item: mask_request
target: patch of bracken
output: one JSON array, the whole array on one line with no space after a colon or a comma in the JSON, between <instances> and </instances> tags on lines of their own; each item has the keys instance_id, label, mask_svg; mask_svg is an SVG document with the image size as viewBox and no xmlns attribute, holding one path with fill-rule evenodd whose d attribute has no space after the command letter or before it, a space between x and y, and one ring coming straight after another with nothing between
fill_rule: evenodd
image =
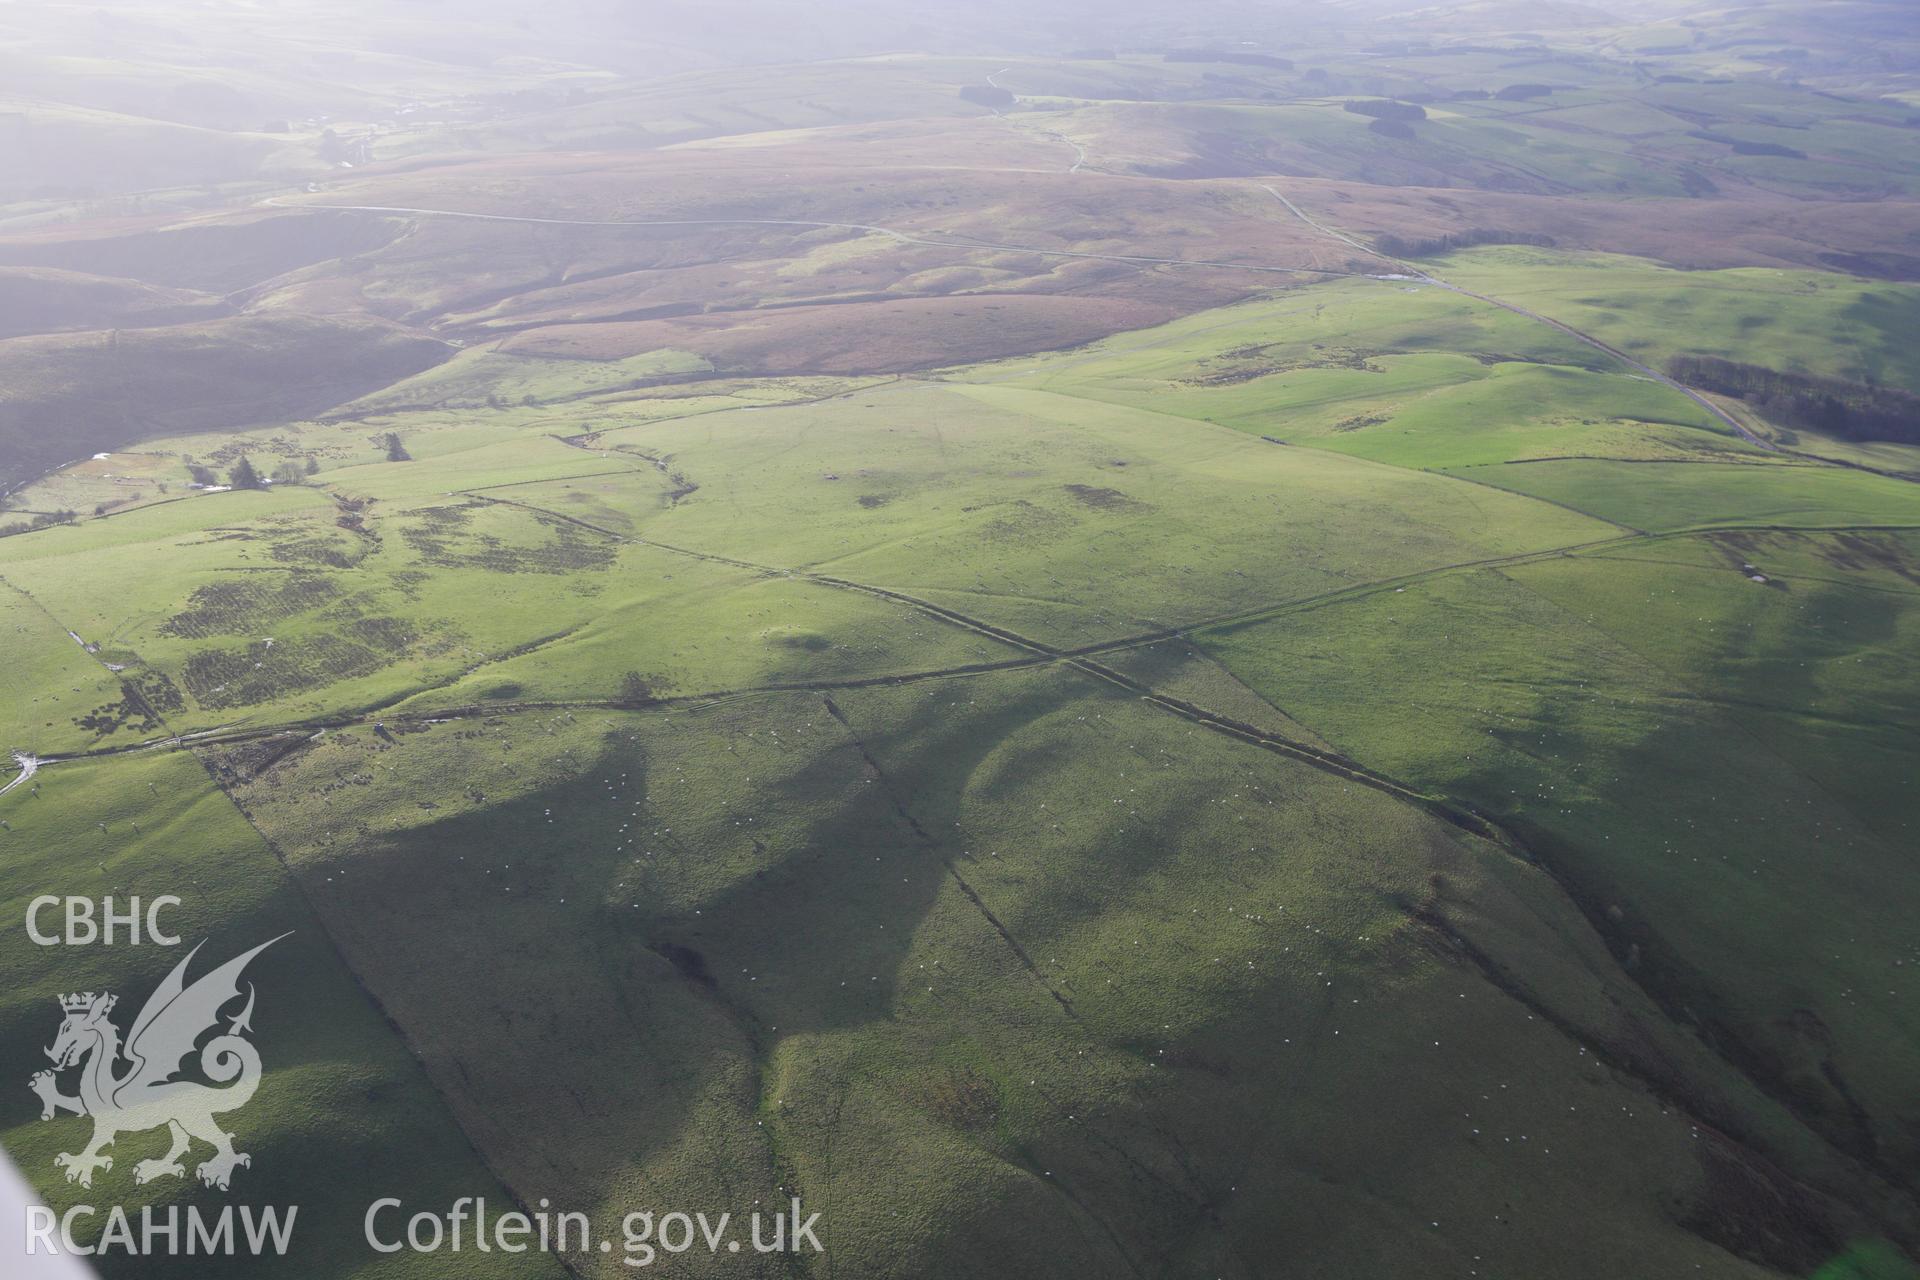
<instances>
[{"instance_id":1,"label":"patch of bracken","mask_svg":"<svg viewBox=\"0 0 1920 1280\"><path fill-rule=\"evenodd\" d=\"M413 525L402 531L402 537L425 564L452 569L477 569L503 574L536 573L557 575L606 569L612 565L617 553L615 546L596 534L562 518L543 512L524 512L525 516L546 533L545 542L529 545L513 542L495 535L471 531L472 509L444 507L415 511Z\"/></svg>"},{"instance_id":2,"label":"patch of bracken","mask_svg":"<svg viewBox=\"0 0 1920 1280\"><path fill-rule=\"evenodd\" d=\"M283 575L267 573L245 574L196 587L185 609L169 618L160 628L162 634L195 640L215 635L247 633L322 605L341 594L339 586L329 575L295 570Z\"/></svg>"}]
</instances>

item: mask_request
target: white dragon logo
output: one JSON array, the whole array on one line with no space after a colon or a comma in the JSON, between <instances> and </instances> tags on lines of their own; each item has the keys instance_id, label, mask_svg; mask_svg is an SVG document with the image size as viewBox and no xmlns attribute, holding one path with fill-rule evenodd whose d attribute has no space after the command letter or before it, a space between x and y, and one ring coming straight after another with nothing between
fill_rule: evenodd
<instances>
[{"instance_id":1,"label":"white dragon logo","mask_svg":"<svg viewBox=\"0 0 1920 1280\"><path fill-rule=\"evenodd\" d=\"M172 1145L164 1157L138 1161L134 1180L142 1184L163 1176L184 1177L181 1159L196 1138L214 1147L214 1155L195 1170L203 1184L227 1190L235 1167L251 1165L249 1155L234 1150L232 1137L213 1118L247 1105L263 1074L257 1049L242 1035L249 1031L255 996L249 983L245 1008L230 1020L228 1032L211 1037L199 1051L200 1070L223 1088L174 1078L204 1033L217 1027L222 1007L240 996L239 976L249 961L281 938L273 938L186 986L183 976L199 945L175 966L140 1010L122 1048L119 1030L109 1018L118 1000L111 992L66 995L59 998L65 1018L49 1054L55 1069L36 1073L28 1083L43 1102L43 1122L63 1111L93 1117L94 1135L82 1152L55 1156L68 1181L91 1187L94 1170L112 1170L112 1158L101 1153L121 1133L169 1127ZM56 1073L81 1065L78 1096L61 1094ZM131 1066L121 1075L114 1071L123 1056Z\"/></svg>"}]
</instances>

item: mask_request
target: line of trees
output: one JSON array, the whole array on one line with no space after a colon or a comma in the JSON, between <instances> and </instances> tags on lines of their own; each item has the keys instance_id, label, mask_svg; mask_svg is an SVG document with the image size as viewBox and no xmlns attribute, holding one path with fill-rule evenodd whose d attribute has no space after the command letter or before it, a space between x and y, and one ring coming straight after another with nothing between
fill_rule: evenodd
<instances>
[{"instance_id":1,"label":"line of trees","mask_svg":"<svg viewBox=\"0 0 1920 1280\"><path fill-rule=\"evenodd\" d=\"M1292 70L1296 64L1287 58L1267 54L1195 49L1169 51L1163 55L1163 61L1170 63L1217 63L1250 66L1284 70Z\"/></svg>"},{"instance_id":2,"label":"line of trees","mask_svg":"<svg viewBox=\"0 0 1920 1280\"><path fill-rule=\"evenodd\" d=\"M77 518L77 512L70 509L63 509L55 512L35 514L30 520L11 523L0 527L0 537L24 533L54 525L74 523Z\"/></svg>"},{"instance_id":3,"label":"line of trees","mask_svg":"<svg viewBox=\"0 0 1920 1280\"><path fill-rule=\"evenodd\" d=\"M1880 440L1911 444L1920 443L1920 396L1893 388L1775 371L1764 367L1705 356L1681 356L1668 361L1668 373L1678 381L1705 391L1740 398L1777 425L1813 430L1851 440Z\"/></svg>"},{"instance_id":4,"label":"line of trees","mask_svg":"<svg viewBox=\"0 0 1920 1280\"><path fill-rule=\"evenodd\" d=\"M986 85L968 85L959 89L959 96L968 102L993 109L1002 109L1012 107L1016 101L1015 95L1010 91L996 86Z\"/></svg>"},{"instance_id":5,"label":"line of trees","mask_svg":"<svg viewBox=\"0 0 1920 1280\"><path fill-rule=\"evenodd\" d=\"M1361 100L1345 102L1343 108L1346 112L1369 116L1376 119L1408 122L1426 120L1427 116L1425 109L1417 104L1394 100Z\"/></svg>"},{"instance_id":6,"label":"line of trees","mask_svg":"<svg viewBox=\"0 0 1920 1280\"><path fill-rule=\"evenodd\" d=\"M35 514L28 520L0 525L0 538L52 526L77 522L78 513L70 508L53 512ZM272 484L299 484L320 471L318 460L309 454L303 461L285 460L274 466ZM233 489L265 489L269 484L246 455L241 455L229 472L228 483ZM216 488L220 480L217 474L210 466L187 460L186 465L195 484ZM99 516L131 503L134 498L122 498L96 504L92 514ZM400 460L410 460L395 433L387 436L390 459L398 450ZM168 493L168 486L162 482L158 487L161 493Z\"/></svg>"},{"instance_id":7,"label":"line of trees","mask_svg":"<svg viewBox=\"0 0 1920 1280\"><path fill-rule=\"evenodd\" d=\"M274 466L271 475L273 484L297 484L318 473L320 468L316 458L309 454L302 460L282 460ZM256 489L265 487L266 483L257 467L243 454L237 459L228 476L228 484L235 489ZM212 467L188 459L186 465L193 482L204 487L216 487L219 483L219 477Z\"/></svg>"},{"instance_id":8,"label":"line of trees","mask_svg":"<svg viewBox=\"0 0 1920 1280\"><path fill-rule=\"evenodd\" d=\"M1781 144L1750 141L1710 131L1692 131L1688 136L1712 143L1729 146L1737 155L1807 159L1805 152Z\"/></svg>"},{"instance_id":9,"label":"line of trees","mask_svg":"<svg viewBox=\"0 0 1920 1280\"><path fill-rule=\"evenodd\" d=\"M1456 250L1488 245L1524 245L1551 248L1556 243L1553 237L1538 233L1487 228L1474 228L1435 237L1409 240L1389 233L1376 236L1374 243L1379 251L1390 256L1413 258L1434 256Z\"/></svg>"}]
</instances>

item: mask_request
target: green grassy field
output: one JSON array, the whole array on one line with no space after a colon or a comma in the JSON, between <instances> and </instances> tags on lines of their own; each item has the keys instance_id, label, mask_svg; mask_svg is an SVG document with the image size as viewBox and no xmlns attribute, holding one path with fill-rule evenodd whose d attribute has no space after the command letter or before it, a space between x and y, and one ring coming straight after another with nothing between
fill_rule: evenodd
<instances>
[{"instance_id":1,"label":"green grassy field","mask_svg":"<svg viewBox=\"0 0 1920 1280\"><path fill-rule=\"evenodd\" d=\"M1593 515L1651 532L1717 525L1734 525L1820 528L1881 525L1910 527L1920 523L1920 495L1909 481L1829 468L1654 462L1635 464L1606 461L1569 460L1462 469L1460 475L1578 508Z\"/></svg>"},{"instance_id":2,"label":"green grassy field","mask_svg":"<svg viewBox=\"0 0 1920 1280\"><path fill-rule=\"evenodd\" d=\"M617 389L620 370L530 394L519 365L482 362L440 389L468 407L395 409L438 383L247 439L261 455L322 460L310 484L192 497L10 539L3 571L33 655L20 734L66 750L213 729L202 763L274 845L322 933L396 1028L490 1176L611 1215L662 1186L693 1202L796 1185L828 1216L839 1267L931 1266L963 1240L982 1270L1101 1271L1125 1259L1249 1274L1274 1250L1336 1275L1400 1269L1442 1252L1646 1272L1686 1259L1726 1276L1827 1261L1809 1236L1762 1240L1739 1207L1755 1153L1793 1168L1847 1239L1904 1212L1862 1169L1906 1161L1898 1082L1912 1065L1877 1033L1904 1008L1855 994L1902 949L1897 910L1855 917L1840 955L1819 931L1757 963L1751 947L1785 927L1761 905L1836 913L1899 881L1902 816L1858 817L1911 766L1886 698L1904 692L1905 535L1723 534L1708 542L1634 534L1690 526L1918 524L1901 482L1771 458L1712 428L1678 396L1578 357L1555 332L1452 296L1365 284L1313 287L1054 356L954 371L938 382ZM1736 692L1725 647L1631 648L1703 609L1769 648ZM1672 857L1677 832L1706 825L1765 834L1737 859ZM101 661L124 666L158 711L80 723L77 710L110 700ZM1554 877L1435 816L1449 802L1494 816ZM1784 689L1771 677L1828 627L1849 638ZM1729 705L1700 705L1665 679L1672 668L1729 689ZM1677 1001L1710 1010L1711 1043L1665 1020ZM1327 1240L1312 1224L1365 1212L1377 1229ZM212 436L158 444L157 457L219 456ZM1392 409L1349 431L1313 426L1370 404ZM1541 1144L1516 1202L1513 1143ZM1731 1135L1711 1158L1693 1149L1701 1121ZM134 757L106 757L88 773L132 778ZM1464 1225L1500 1198L1500 1235ZM1608 1112L1658 1120L1627 1141ZM302 746L275 726L335 724ZM1084 667L1059 649L1121 644ZM1841 848L1843 876L1804 850ZM381 461L390 430L413 460ZM1811 1008L1818 1033L1778 1029ZM1678 562L1702 585L1665 586Z\"/></svg>"},{"instance_id":3,"label":"green grassy field","mask_svg":"<svg viewBox=\"0 0 1920 1280\"><path fill-rule=\"evenodd\" d=\"M1387 573L1604 537L1605 526L1538 504L1503 508L1464 488L1407 471L1278 446L1235 432L1202 428L1152 412L1004 386L913 386L817 406L709 416L647 430L647 442L703 487L639 526L642 535L762 562L785 562L918 595L1053 644L1088 643L1343 585L1367 566Z\"/></svg>"},{"instance_id":4,"label":"green grassy field","mask_svg":"<svg viewBox=\"0 0 1920 1280\"><path fill-rule=\"evenodd\" d=\"M347 412L371 413L396 408L470 409L511 404L536 405L578 399L594 393L624 390L652 379L710 371L709 363L689 353L665 351L615 361L567 361L515 356L476 347L435 368L392 385L342 408Z\"/></svg>"},{"instance_id":5,"label":"green grassy field","mask_svg":"<svg viewBox=\"0 0 1920 1280\"><path fill-rule=\"evenodd\" d=\"M1899 336L1920 320L1920 287L1862 281L1828 273L1745 270L1681 273L1652 264L1603 255L1565 255L1526 249L1492 248L1455 253L1435 265L1440 274L1455 283L1513 301L1576 326L1657 367L1676 354L1720 356L1786 371L1920 390L1920 379Z\"/></svg>"},{"instance_id":6,"label":"green grassy field","mask_svg":"<svg viewBox=\"0 0 1920 1280\"><path fill-rule=\"evenodd\" d=\"M1129 697L1061 673L736 702L682 714L509 718L478 732L439 727L387 747L358 732L292 758L238 793L269 830L306 831L319 803L336 838L308 848L295 870L382 1001L437 1048L427 1065L509 1183L538 1174L574 1199L796 1181L828 1219L836 1268L936 1268L965 1239L968 1274L1105 1269L1128 1257L1256 1275L1258 1258L1282 1251L1334 1274L1410 1265L1436 1246L1461 1258L1603 1255L1622 1267L1658 1269L1681 1258L1723 1275L1759 1274L1658 1221L1644 1190L1648 1170L1710 1200L1685 1123L1430 943L1397 902L1424 901L1469 932L1501 919L1510 962L1546 989L1561 978L1545 957L1571 946L1591 964L1610 964L1537 874L1404 804L1173 722ZM454 992L426 978L411 950L423 934L487 939L459 959L474 980ZM549 1042L501 1047L492 1028L558 1015L580 1029L550 1058ZM1529 1189L1489 1228L1473 1210L1518 1163ZM1331 1240L1315 1224L1371 1203L1377 1230ZM1635 1154L1593 1159L1634 1116ZM525 1094L521 1053L536 1054L551 1089ZM1395 1061L1410 1033L1425 1050L1416 1082ZM1573 1202L1591 1205L1593 1234L1562 1235ZM449 761L486 800L456 798L444 779ZM603 1034L609 1015L646 1026L644 1041ZM365 772L376 780L340 798L323 780ZM547 1133L539 1157L516 1135ZM1380 1166L1383 1144L1407 1158Z\"/></svg>"},{"instance_id":7,"label":"green grassy field","mask_svg":"<svg viewBox=\"0 0 1920 1280\"><path fill-rule=\"evenodd\" d=\"M300 1206L294 1223L298 1262L283 1264L282 1274L357 1274L366 1264L357 1206L332 1188L391 1187L391 1194L434 1202L466 1194L502 1193L380 1008L370 1001L270 848L190 755L171 752L64 766L43 776L31 792L7 796L0 889L9 921L25 921L27 902L57 882L60 892L116 900L174 894L184 902L159 920L184 941L179 951L154 946L36 947L27 944L17 923L8 928L10 984L4 1009L7 1076L20 1081L48 1065L40 1046L52 1043L62 1015L55 998L62 990L114 991L131 1016L186 949L205 941L193 975L272 938L291 932L248 967L260 995L255 1016L266 1070L254 1102L227 1120L254 1164L236 1172L233 1201L254 1206ZM21 1087L4 1114L6 1149L60 1213L75 1204L171 1205L209 1204L197 1181L164 1179L136 1188L132 1166L166 1151L165 1132L123 1134L111 1151L114 1166L85 1188L62 1181L53 1155L81 1150L91 1133L90 1120L69 1115L41 1124L36 1100ZM404 1276L562 1274L541 1261L404 1257L389 1273ZM133 1273L121 1257L120 1275L260 1275L262 1263L247 1257L141 1261ZM42 915L42 929L57 929L58 908Z\"/></svg>"},{"instance_id":8,"label":"green grassy field","mask_svg":"<svg viewBox=\"0 0 1920 1280\"><path fill-rule=\"evenodd\" d=\"M1343 281L1290 292L1105 340L1070 355L999 363L965 376L1204 420L1276 440L1419 469L1560 457L1765 459L1764 455L1686 399L1630 371L1609 357L1535 321L1452 292L1384 281Z\"/></svg>"},{"instance_id":9,"label":"green grassy field","mask_svg":"<svg viewBox=\"0 0 1920 1280\"><path fill-rule=\"evenodd\" d=\"M1644 967L1643 984L1667 1001L1704 1011L1732 1057L1752 1062L1840 1147L1905 1164L1906 1121L1895 1118L1911 1032L1894 1030L1913 1008L1899 978L1915 958L1901 918L1911 869L1902 854L1916 815L1891 781L1915 767L1910 737L1913 568L1911 535L1723 534L1671 539L1451 576L1198 637L1207 651L1338 748L1417 783L1463 797L1519 834L1560 875L1623 960Z\"/></svg>"},{"instance_id":10,"label":"green grassy field","mask_svg":"<svg viewBox=\"0 0 1920 1280\"><path fill-rule=\"evenodd\" d=\"M245 66L227 35L146 20L123 57L59 55L83 18L47 5L45 30L0 15L0 46L33 114L1 136L72 144L0 184L0 410L0 529L70 510L72 522L0 535L0 752L39 756L34 777L0 796L0 954L7 966L0 1140L50 1205L301 1205L295 1255L209 1266L106 1259L104 1276L627 1276L615 1229L626 1212L820 1212L823 1256L694 1251L659 1260L671 1274L768 1277L1463 1277L1916 1280L1920 1246L1920 878L1920 496L1910 443L1824 440L1730 405L1758 440L1634 364L1696 354L1920 392L1912 202L1920 161L1897 20L1851 0L1814 22L1774 4L1672 23L1556 6L1399 14L1333 5L1323 32L1182 13L1177 34L1114 14L1112 57L1013 5L982 8L977 56L920 54L877 5L789 24L725 0L696 15L420 18L356 4L319 34L279 11L251 14ZM131 1177L164 1138L129 1134L91 1188L60 1176L87 1122L36 1119L59 991L114 989L127 1018L178 958L170 948L40 948L19 927L38 894L181 896L173 927L218 960L290 929L254 966L260 1098L228 1121L254 1159L226 1192ZM463 1195L588 1212L613 1250L373 1254L360 1220L378 1195L441 1211ZM132 146L143 166L82 193L71 170ZM1423 279L1347 235L1416 244ZM275 484L225 489L243 456Z\"/></svg>"}]
</instances>

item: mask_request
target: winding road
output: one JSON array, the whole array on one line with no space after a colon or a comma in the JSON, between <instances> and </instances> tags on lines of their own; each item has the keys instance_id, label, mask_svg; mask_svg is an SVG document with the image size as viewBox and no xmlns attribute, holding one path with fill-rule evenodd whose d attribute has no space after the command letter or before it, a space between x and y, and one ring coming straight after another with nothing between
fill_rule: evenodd
<instances>
[{"instance_id":1,"label":"winding road","mask_svg":"<svg viewBox=\"0 0 1920 1280\"><path fill-rule=\"evenodd\" d=\"M1079 172L1086 163L1088 158L1086 151L1081 144L1066 135L1053 130L1042 129L1038 131L1044 136L1060 142L1072 148L1076 154L1075 162L1065 171L1070 174ZM1013 69L1010 67L1002 67L997 71L988 75L986 79L989 85L995 88L1005 88L998 83L997 76ZM1006 120L1005 114L996 108L989 108L996 117Z\"/></svg>"},{"instance_id":2,"label":"winding road","mask_svg":"<svg viewBox=\"0 0 1920 1280\"><path fill-rule=\"evenodd\" d=\"M953 240L935 239L877 225L845 222L789 219L733 219L611 220L550 218L521 215L492 214L422 207L293 202L272 198L263 205L298 210L320 209L393 215L456 218L522 224L607 228L723 227L729 226L833 229L883 235L903 244L975 252L985 251L1023 253L1054 258L1109 261L1141 266L1168 266L1258 272L1283 275L1303 274L1349 278L1398 278L1367 273L1302 266L1143 256L1079 251L969 239Z\"/></svg>"},{"instance_id":3,"label":"winding road","mask_svg":"<svg viewBox=\"0 0 1920 1280\"><path fill-rule=\"evenodd\" d=\"M22 752L13 752L12 758L22 771L13 779L0 787L0 797L31 779L38 770L41 763L40 759L30 754Z\"/></svg>"}]
</instances>

